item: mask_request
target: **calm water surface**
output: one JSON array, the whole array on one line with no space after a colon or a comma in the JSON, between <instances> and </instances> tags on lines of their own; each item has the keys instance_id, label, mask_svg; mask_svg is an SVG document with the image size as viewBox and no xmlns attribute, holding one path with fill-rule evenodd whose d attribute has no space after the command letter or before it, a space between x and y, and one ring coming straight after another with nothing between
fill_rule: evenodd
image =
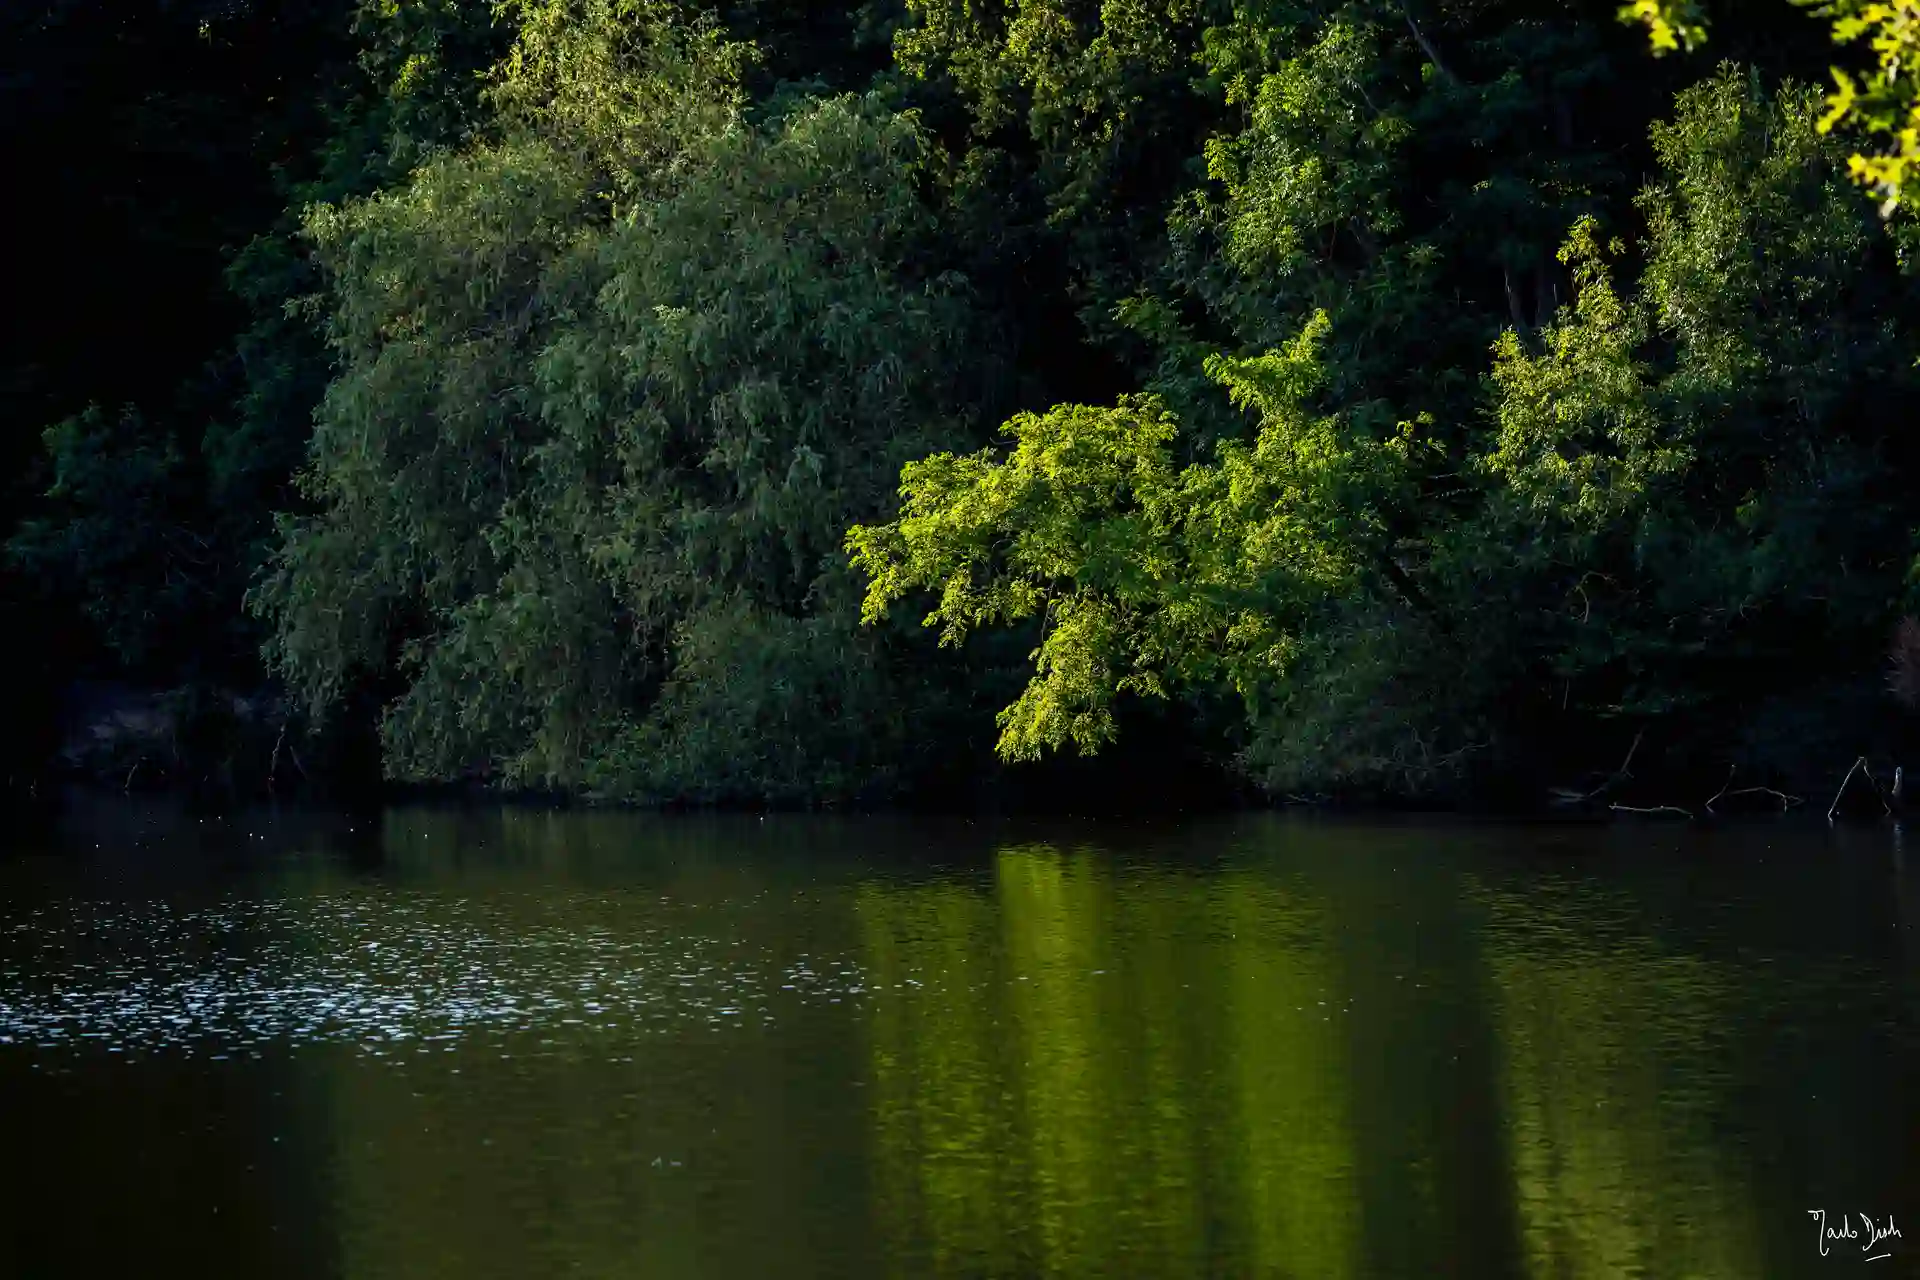
<instances>
[{"instance_id":1,"label":"calm water surface","mask_svg":"<svg viewBox=\"0 0 1920 1280\"><path fill-rule=\"evenodd\" d=\"M1567 828L1245 817L1148 828L819 818L725 819L410 808L371 819L283 814L201 821L124 804L80 813L60 838L0 852L0 1119L12 1188L0 1201L0 1275L12 1277L790 1277L813 1276L1733 1277L1920 1274L1919 892L1892 825ZM1812 1210L1896 1224L1901 1237L1820 1242Z\"/></svg>"}]
</instances>

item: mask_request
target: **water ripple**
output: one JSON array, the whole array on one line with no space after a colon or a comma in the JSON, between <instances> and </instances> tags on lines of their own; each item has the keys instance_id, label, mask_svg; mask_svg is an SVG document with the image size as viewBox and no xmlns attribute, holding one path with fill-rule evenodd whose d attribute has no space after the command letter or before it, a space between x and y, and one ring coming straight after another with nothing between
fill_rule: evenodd
<instances>
[{"instance_id":1,"label":"water ripple","mask_svg":"<svg viewBox=\"0 0 1920 1280\"><path fill-rule=\"evenodd\" d=\"M112 1052L171 1050L225 1054L255 1052L275 1043L346 1043L374 1053L447 1051L475 1035L546 1035L539 1045L577 1044L596 1035L769 1025L783 1003L853 1001L867 993L865 975L851 960L799 956L786 959L737 935L687 932L683 922L652 915L619 928L558 921L562 910L515 914L490 901L382 901L341 894L294 900L246 900L188 909L157 902L115 906L81 901L54 904L0 922L0 1046L89 1045Z\"/></svg>"}]
</instances>

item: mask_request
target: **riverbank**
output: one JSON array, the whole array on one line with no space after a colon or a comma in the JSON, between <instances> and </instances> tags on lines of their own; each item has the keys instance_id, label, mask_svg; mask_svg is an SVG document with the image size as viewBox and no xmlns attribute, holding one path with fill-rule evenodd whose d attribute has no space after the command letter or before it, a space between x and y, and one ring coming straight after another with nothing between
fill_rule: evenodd
<instances>
[{"instance_id":1,"label":"riverbank","mask_svg":"<svg viewBox=\"0 0 1920 1280\"><path fill-rule=\"evenodd\" d=\"M16 769L5 792L18 805L74 787L99 795L174 793L211 810L272 798L357 804L418 800L663 810L1099 814L1195 813L1297 807L1347 812L1446 812L1475 815L1704 819L1750 812L1788 811L1854 817L1884 816L1903 808L1896 784L1902 758L1918 759L1905 714L1865 701L1851 718L1856 730L1802 715L1785 719L1798 733L1750 731L1741 754L1713 750L1672 723L1522 750L1488 751L1430 787L1268 790L1256 785L1225 750L1158 707L1127 708L1122 735L1098 756L1060 753L1014 765L996 759L984 734L954 746L931 768L891 791L772 802L748 795L696 802L673 794L641 802L576 790L503 786L482 776L428 784L382 778L379 742L367 715L337 721L318 737L304 731L276 690L194 686L158 688L113 681L76 681L60 692L53 728L41 735L54 749L34 767ZM1621 743L1611 764L1600 754L1608 743Z\"/></svg>"}]
</instances>

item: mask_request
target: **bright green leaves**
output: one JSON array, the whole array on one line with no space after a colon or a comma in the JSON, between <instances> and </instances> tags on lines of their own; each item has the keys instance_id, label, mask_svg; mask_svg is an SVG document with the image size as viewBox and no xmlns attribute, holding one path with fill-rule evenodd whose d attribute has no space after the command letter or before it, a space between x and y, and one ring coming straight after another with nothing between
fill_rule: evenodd
<instances>
[{"instance_id":1,"label":"bright green leaves","mask_svg":"<svg viewBox=\"0 0 1920 1280\"><path fill-rule=\"evenodd\" d=\"M1227 391L1234 406L1255 412L1259 426L1252 447L1231 439L1220 442L1217 468L1189 468L1190 493L1197 499L1189 525L1210 574L1222 582L1272 583L1277 580L1298 587L1301 606L1354 585L1359 570L1377 564L1390 517L1409 497L1416 451L1422 448L1413 424L1403 424L1383 440L1371 439L1336 418L1310 415L1303 407L1326 380L1320 349L1330 326L1325 312L1319 312L1286 348L1250 358L1211 357L1207 373ZM1243 693L1251 685L1235 678ZM1235 624L1245 633L1248 620Z\"/></svg>"},{"instance_id":2,"label":"bright green leaves","mask_svg":"<svg viewBox=\"0 0 1920 1280\"><path fill-rule=\"evenodd\" d=\"M872 575L862 616L876 623L894 600L925 586L940 596L925 625L942 627L942 643L955 645L973 630L1045 614L1034 679L1018 702L1001 714L1000 751L1009 758L1028 758L1071 741L1089 753L1112 738L1111 699L1124 687L1159 693L1153 657L1185 649L1156 614L1160 598L1181 589L1182 558L1177 543L1188 505L1187 487L1166 454L1176 426L1154 402L1136 399L1111 408L1068 406L1015 418L1004 428L1015 444L1004 461L991 450L965 457L943 454L909 465L902 474L903 510L897 522L880 528L855 527L847 539L855 564Z\"/></svg>"},{"instance_id":3,"label":"bright green leaves","mask_svg":"<svg viewBox=\"0 0 1920 1280\"><path fill-rule=\"evenodd\" d=\"M494 31L450 0L367 1L368 89L337 154L301 183L308 250L263 240L234 270L277 321L242 348L257 401L193 455L157 424L83 418L51 438L63 523L30 526L16 552L114 584L117 634L134 640L210 581L169 507L194 485L266 509L296 441L312 449L252 604L272 626L274 668L314 711L378 689L390 771L408 778L484 777L634 798L803 800L891 785L928 737L926 708L967 679L997 706L1003 756L1101 745L1129 693L1248 713L1217 745L1270 787L1425 786L1488 747L1579 739L1598 719L1740 700L1881 624L1914 511L1904 436L1916 300L1808 95L1729 73L1684 93L1653 137L1653 174L1626 170L1667 90L1620 72L1606 14L1483 0L1366 0L1329 9L1224 0L909 0L890 72L850 43L815 66L798 52L887 27L879 2L824 21L785 0L733 5L732 30L806 36L767 61L666 0L512 0L498 9L518 43L483 81L470 72ZM1845 31L1898 56L1909 5L1844 5ZM1635 5L1680 48L1699 34L1691 5ZM943 668L934 654L982 631L1011 631L1029 666L986 644ZM926 591L930 631L859 625ZM278 305L323 289L299 314L323 320L330 352ZM884 91L823 101L821 85L869 78ZM978 431L1019 407L996 450Z\"/></svg>"},{"instance_id":4,"label":"bright green leaves","mask_svg":"<svg viewBox=\"0 0 1920 1280\"><path fill-rule=\"evenodd\" d=\"M1020 414L1003 429L1017 443L1004 462L992 449L968 456L941 454L907 465L901 475L902 513L897 523L881 528L856 528L848 537L857 563L874 575L862 613L868 623L881 617L889 603L922 584L940 586L941 603L928 620L943 625L942 642L953 645L978 626L1033 616L1046 597L1025 577L976 582L973 568L989 560L1004 535L1012 540L1006 552L1020 571L1052 579L1070 577L1083 569L1106 577L1155 573L1149 554L1170 513L1176 482L1164 448L1177 432L1174 422L1151 400L1129 400L1114 408L1064 405L1042 414ZM1111 524L1101 519L1115 510L1128 513Z\"/></svg>"},{"instance_id":5,"label":"bright green leaves","mask_svg":"<svg viewBox=\"0 0 1920 1280\"><path fill-rule=\"evenodd\" d=\"M688 149L737 125L743 101L738 82L754 54L752 47L727 40L709 21L691 19L672 0L496 0L496 10L517 23L518 37L510 53L494 71L487 98L503 127L518 138L539 138L592 168L603 197L625 201L674 180Z\"/></svg>"},{"instance_id":6,"label":"bright green leaves","mask_svg":"<svg viewBox=\"0 0 1920 1280\"><path fill-rule=\"evenodd\" d=\"M1666 438L1666 423L1652 394L1650 372L1636 354L1646 338L1645 323L1618 298L1604 263L1595 220L1582 219L1559 256L1574 269L1577 304L1540 335L1543 351L1530 351L1512 329L1503 334L1494 351L1496 445L1481 463L1539 515L1554 514L1589 528L1601 527L1634 511L1657 478L1682 470L1690 459L1685 445Z\"/></svg>"},{"instance_id":7,"label":"bright green leaves","mask_svg":"<svg viewBox=\"0 0 1920 1280\"><path fill-rule=\"evenodd\" d=\"M1788 86L1770 99L1751 78L1728 70L1679 96L1672 121L1654 126L1653 139L1665 173L1641 196L1651 242L1659 246L1643 278L1643 292L1657 324L1681 343L1686 354L1682 380L1695 394L1740 395L1785 376L1825 378L1832 361L1868 357L1859 374L1880 361L1888 317L1856 291L1863 288L1889 302L1900 286L1862 279L1861 266L1887 253L1884 230L1861 216L1858 197L1843 175L1840 148L1817 130L1817 100L1810 90ZM1822 411L1798 394L1808 412Z\"/></svg>"},{"instance_id":8,"label":"bright green leaves","mask_svg":"<svg viewBox=\"0 0 1920 1280\"><path fill-rule=\"evenodd\" d=\"M1208 176L1226 187L1224 231L1234 265L1247 274L1289 274L1311 258L1325 228L1339 228L1353 219L1371 234L1390 233L1399 222L1388 194L1388 169L1408 132L1403 117L1378 110L1367 95L1367 83L1380 75L1379 35L1367 27L1335 19L1299 57L1288 59L1260 80L1250 99L1246 130L1208 141Z\"/></svg>"},{"instance_id":9,"label":"bright green leaves","mask_svg":"<svg viewBox=\"0 0 1920 1280\"><path fill-rule=\"evenodd\" d=\"M1537 511L1559 510L1589 525L1618 520L1639 506L1659 477L1679 474L1696 454L1708 474L1756 480L1761 465L1780 477L1792 464L1758 461L1775 451L1783 417L1811 426L1838 410L1850 381L1882 378L1890 371L1883 316L1858 291L1883 292L1862 278L1862 266L1887 249L1879 230L1863 219L1838 172L1837 157L1816 129L1813 95L1791 87L1771 99L1750 76L1731 69L1679 96L1672 121L1655 125L1652 137L1665 174L1640 197L1649 225L1647 261L1636 295L1621 299L1604 265L1595 221L1579 222L1560 257L1574 268L1578 304L1543 334L1535 352L1510 331L1497 346L1494 379L1498 441L1485 463ZM1645 360L1656 340L1672 353L1659 370Z\"/></svg>"},{"instance_id":10,"label":"bright green leaves","mask_svg":"<svg viewBox=\"0 0 1920 1280\"><path fill-rule=\"evenodd\" d=\"M1498 7L1439 5L1412 17L1402 5L1345 5L1326 17L1249 5L1209 33L1202 55L1215 83L1240 110L1237 125L1206 143L1209 185L1180 203L1171 221L1171 261L1150 283L1155 305L1135 301L1125 316L1164 356L1155 384L1202 438L1215 433L1192 352L1197 348L1259 350L1284 341L1318 309L1331 316L1324 403L1377 433L1429 414L1458 462L1478 406L1488 344L1510 323L1530 337L1569 298L1552 254L1574 219L1617 194L1622 181L1592 100L1611 72L1606 48L1578 21L1519 21Z\"/></svg>"},{"instance_id":11,"label":"bright green leaves","mask_svg":"<svg viewBox=\"0 0 1920 1280\"><path fill-rule=\"evenodd\" d=\"M1707 33L1705 16L1696 0L1634 0L1618 9L1620 21L1643 23L1648 29L1655 56L1682 50L1691 52L1705 41Z\"/></svg>"},{"instance_id":12,"label":"bright green leaves","mask_svg":"<svg viewBox=\"0 0 1920 1280\"><path fill-rule=\"evenodd\" d=\"M1887 606L1895 494L1876 491L1872 457L1897 448L1880 407L1911 383L1897 352L1912 293L1874 268L1891 250L1819 132L1811 96L1729 71L1682 94L1652 139L1661 170L1637 201L1648 220L1637 277L1618 279L1626 250L1590 215L1560 221L1558 263L1528 243L1556 210L1578 210L1606 166L1583 154L1444 188L1445 218L1406 175L1448 157L1467 121L1495 122L1472 136L1526 155L1524 118L1542 111L1565 142L1573 89L1597 65L1580 39L1563 42L1564 76L1537 94L1510 73L1490 85L1469 80L1484 46L1456 55L1410 99L1394 82L1392 32L1340 19L1286 42L1214 41L1247 123L1207 149L1215 189L1175 219L1172 290L1129 300L1123 318L1162 353L1159 394L1014 417L1003 450L933 456L905 469L897 520L853 529L847 548L869 579L866 619L921 591L945 643L1021 623L1038 630L1031 681L1000 717L1000 754L1017 760L1068 746L1093 752L1112 737L1121 694L1233 693L1248 709L1240 762L1271 788L1432 788L1484 753L1526 751L1536 725L1734 707L1741 681L1785 679L1778 664L1811 636L1869 635ZM1222 352L1201 339L1194 299L1254 355ZM1236 435L1227 405L1257 418L1251 439Z\"/></svg>"},{"instance_id":13,"label":"bright green leaves","mask_svg":"<svg viewBox=\"0 0 1920 1280\"><path fill-rule=\"evenodd\" d=\"M984 138L1024 117L1036 138L1059 143L1082 130L1110 137L1131 110L1148 105L1145 89L1155 78L1183 72L1185 53L1181 37L1189 30L1199 7L1190 0L1107 0L1095 6L1082 0L1020 0L1002 5L982 5L963 0L908 0L915 23L896 34L897 65L915 77L949 76L970 100L976 134Z\"/></svg>"},{"instance_id":14,"label":"bright green leaves","mask_svg":"<svg viewBox=\"0 0 1920 1280\"><path fill-rule=\"evenodd\" d=\"M1832 69L1837 90L1827 98L1828 111L1817 126L1823 134L1842 124L1881 138L1885 149L1877 154L1856 153L1848 159L1849 174L1880 197L1882 216L1890 216L1901 203L1920 166L1920 2L1907 0L1795 0L1813 7L1814 16L1832 19L1832 38L1836 44L1851 44L1866 36L1874 58L1873 72L1857 80L1840 67Z\"/></svg>"},{"instance_id":15,"label":"bright green leaves","mask_svg":"<svg viewBox=\"0 0 1920 1280\"><path fill-rule=\"evenodd\" d=\"M1170 685L1223 682L1249 696L1282 674L1295 644L1290 625L1329 597L1352 591L1378 551L1382 509L1400 492L1411 446L1404 436L1380 443L1349 437L1335 420L1311 417L1299 404L1319 380L1317 344L1327 325L1320 315L1286 350L1253 359L1213 361L1209 371L1237 403L1260 413L1254 444L1223 443L1216 463L1178 468L1171 457L1177 424L1153 398L1130 398L1110 408L1068 405L1008 422L1009 451L937 455L904 469L901 516L890 525L854 528L847 541L855 563L871 577L863 617L876 622L892 603L921 588L939 596L925 620L950 644L981 628L1041 617L1034 677L1019 700L1000 714L1000 754L1016 760L1070 744L1093 752L1114 734L1112 701L1123 692L1165 696Z\"/></svg>"},{"instance_id":16,"label":"bright green leaves","mask_svg":"<svg viewBox=\"0 0 1920 1280\"><path fill-rule=\"evenodd\" d=\"M1661 714L1689 708L1702 725L1757 687L1796 689L1874 648L1897 589L1890 554L1911 501L1892 487L1883 459L1903 449L1895 404L1916 393L1901 339L1920 300L1889 266L1889 237L1849 186L1836 147L1818 132L1814 94L1791 86L1769 94L1756 78L1732 68L1678 96L1672 118L1652 130L1662 172L1640 195L1648 226L1638 284L1618 289L1603 261L1596 224L1579 223L1563 255L1575 269L1577 303L1530 346L1510 331L1496 348L1491 417L1499 433L1479 462L1496 485L1482 529L1492 536L1469 560L1544 602L1525 644L1577 706L1585 689L1605 714ZM1488 556L1501 528L1527 554L1503 565Z\"/></svg>"},{"instance_id":17,"label":"bright green leaves","mask_svg":"<svg viewBox=\"0 0 1920 1280\"><path fill-rule=\"evenodd\" d=\"M1831 20L1831 37L1836 44L1851 44L1866 36L1875 59L1873 72L1860 79L1839 67L1831 69L1837 88L1827 99L1828 110L1817 126L1823 134L1843 124L1882 138L1885 149L1877 154L1857 153L1848 159L1849 174L1880 197L1882 216L1890 216L1903 200L1907 185L1920 169L1920 0L1793 0L1798 5L1812 9L1814 16ZM1695 0L1635 0L1618 11L1622 21L1645 23L1657 56L1681 46L1690 52L1706 39L1706 22Z\"/></svg>"},{"instance_id":18,"label":"bright green leaves","mask_svg":"<svg viewBox=\"0 0 1920 1280\"><path fill-rule=\"evenodd\" d=\"M1357 234L1367 239L1392 232L1400 223L1392 198L1391 166L1410 132L1404 118L1390 109L1383 112L1369 94L1369 84L1383 77L1379 34L1370 27L1342 18L1327 23L1310 45L1249 83L1245 71L1237 78L1249 110L1245 126L1238 134L1216 136L1206 144L1208 177L1222 185L1224 197L1216 216L1231 263L1242 273L1263 279L1284 278L1324 260L1329 233Z\"/></svg>"},{"instance_id":19,"label":"bright green leaves","mask_svg":"<svg viewBox=\"0 0 1920 1280\"><path fill-rule=\"evenodd\" d=\"M1857 84L1844 70L1834 69L1837 90L1829 99L1829 111L1819 125L1823 134L1844 121L1889 139L1891 150L1878 155L1853 155L1848 162L1851 175L1881 195L1883 215L1891 215L1920 166L1920 3L1910 0L1826 0L1814 12L1833 19L1833 40L1844 45L1868 35L1876 70Z\"/></svg>"}]
</instances>

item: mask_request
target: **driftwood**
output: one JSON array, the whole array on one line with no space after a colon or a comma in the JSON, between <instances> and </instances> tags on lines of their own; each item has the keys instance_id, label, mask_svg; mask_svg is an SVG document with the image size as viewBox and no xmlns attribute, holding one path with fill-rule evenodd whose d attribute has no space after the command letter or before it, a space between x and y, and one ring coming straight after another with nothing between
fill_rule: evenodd
<instances>
[{"instance_id":1,"label":"driftwood","mask_svg":"<svg viewBox=\"0 0 1920 1280\"><path fill-rule=\"evenodd\" d=\"M1614 803L1609 805L1610 811L1649 815L1669 813L1676 814L1692 819L1695 815L1689 810L1678 806L1664 805L1647 807L1633 806Z\"/></svg>"},{"instance_id":2,"label":"driftwood","mask_svg":"<svg viewBox=\"0 0 1920 1280\"><path fill-rule=\"evenodd\" d=\"M1622 781L1632 777L1630 767L1644 736L1644 729L1637 732L1621 765L1597 786L1588 791L1581 792L1570 789L1556 789L1553 793L1558 804L1569 805L1582 804L1596 798Z\"/></svg>"},{"instance_id":3,"label":"driftwood","mask_svg":"<svg viewBox=\"0 0 1920 1280\"><path fill-rule=\"evenodd\" d=\"M1838 806L1856 772L1864 775L1873 787L1876 798L1880 800L1884 814L1892 814L1892 809L1867 764L1867 756L1860 756L1852 765L1845 776L1827 813L1827 818L1830 823L1836 814Z\"/></svg>"},{"instance_id":4,"label":"driftwood","mask_svg":"<svg viewBox=\"0 0 1920 1280\"><path fill-rule=\"evenodd\" d=\"M1632 778L1631 766L1644 737L1644 730L1636 734L1620 766L1596 787L1584 792L1568 789L1556 789L1554 794L1559 804L1582 804L1598 798L1621 782ZM1727 779L1716 793L1705 801L1702 812L1710 816L1718 816L1714 805L1728 798L1750 795L1765 795L1778 801L1782 812L1804 802L1804 798L1766 786L1732 787L1738 766L1730 766ZM1693 819L1699 816L1690 808L1671 804L1644 806L1614 802L1607 805L1610 812L1645 815L1671 814ZM1864 770L1865 764L1863 760L1856 762L1856 768ZM1875 782L1876 795L1880 791Z\"/></svg>"},{"instance_id":5,"label":"driftwood","mask_svg":"<svg viewBox=\"0 0 1920 1280\"><path fill-rule=\"evenodd\" d=\"M1751 787L1729 790L1737 766L1730 766L1728 779L1719 792L1705 802L1705 811L1710 814L1714 813L1714 804L1721 799L1749 794L1763 794L1773 796L1781 802L1781 808L1783 812L1793 805L1805 802L1803 798L1795 796L1767 787Z\"/></svg>"}]
</instances>

